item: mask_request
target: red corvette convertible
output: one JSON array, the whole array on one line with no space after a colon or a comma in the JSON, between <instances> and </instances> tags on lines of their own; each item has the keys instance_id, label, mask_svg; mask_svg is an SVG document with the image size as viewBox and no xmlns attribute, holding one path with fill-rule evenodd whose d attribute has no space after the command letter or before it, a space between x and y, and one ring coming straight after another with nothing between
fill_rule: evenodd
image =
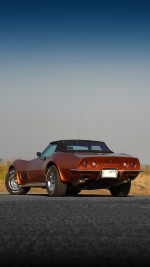
<instances>
[{"instance_id":1,"label":"red corvette convertible","mask_svg":"<svg viewBox=\"0 0 150 267\"><path fill-rule=\"evenodd\" d=\"M116 154L108 148L105 142L85 140L58 140L50 143L43 152L37 152L37 158L28 161L19 159L14 161L11 165L6 176L5 183L7 190L10 194L18 195L25 194L29 191L31 187L37 187L46 188L49 196L77 195L82 189L98 189L107 188L114 197L123 197L128 195L131 187L131 183L138 175L141 172L140 167L139 159L125 154Z\"/></svg>"}]
</instances>

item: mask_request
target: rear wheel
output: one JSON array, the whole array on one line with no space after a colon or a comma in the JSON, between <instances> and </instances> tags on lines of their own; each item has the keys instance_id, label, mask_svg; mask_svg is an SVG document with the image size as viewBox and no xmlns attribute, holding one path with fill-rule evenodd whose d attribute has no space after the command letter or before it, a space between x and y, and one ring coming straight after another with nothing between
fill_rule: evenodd
<instances>
[{"instance_id":1,"label":"rear wheel","mask_svg":"<svg viewBox=\"0 0 150 267\"><path fill-rule=\"evenodd\" d=\"M62 182L57 168L55 165L53 165L49 168L48 169L46 175L46 185L47 191L50 197L51 196L55 196L53 197L60 196L64 196L66 192L67 186L66 184Z\"/></svg>"},{"instance_id":2,"label":"rear wheel","mask_svg":"<svg viewBox=\"0 0 150 267\"><path fill-rule=\"evenodd\" d=\"M118 186L114 186L109 189L112 196L117 197L125 197L129 194L131 186L131 182L126 182L128 183L124 183Z\"/></svg>"},{"instance_id":3,"label":"rear wheel","mask_svg":"<svg viewBox=\"0 0 150 267\"><path fill-rule=\"evenodd\" d=\"M15 169L11 169L7 174L5 180L5 185L7 190L10 194L17 195L22 195L27 193L30 189L30 187L24 187L24 188L19 185L17 181L16 173Z\"/></svg>"}]
</instances>

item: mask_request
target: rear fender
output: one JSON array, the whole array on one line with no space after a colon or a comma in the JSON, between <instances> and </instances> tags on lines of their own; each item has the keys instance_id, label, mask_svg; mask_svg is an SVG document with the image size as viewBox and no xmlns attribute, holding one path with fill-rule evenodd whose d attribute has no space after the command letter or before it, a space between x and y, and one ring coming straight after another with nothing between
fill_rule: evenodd
<instances>
[{"instance_id":1,"label":"rear fender","mask_svg":"<svg viewBox=\"0 0 150 267\"><path fill-rule=\"evenodd\" d=\"M63 174L61 170L57 164L51 161L52 162L49 162L46 168L47 169L51 167L51 166L55 166L57 169L59 173L60 177L61 180L64 181L66 180L64 175Z\"/></svg>"}]
</instances>

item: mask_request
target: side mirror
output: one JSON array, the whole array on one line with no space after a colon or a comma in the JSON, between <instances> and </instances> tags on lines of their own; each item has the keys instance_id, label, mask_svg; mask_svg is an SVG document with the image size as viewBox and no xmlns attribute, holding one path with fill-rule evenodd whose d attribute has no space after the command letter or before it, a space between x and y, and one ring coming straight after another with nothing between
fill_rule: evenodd
<instances>
[{"instance_id":1,"label":"side mirror","mask_svg":"<svg viewBox=\"0 0 150 267\"><path fill-rule=\"evenodd\" d=\"M41 152L37 152L37 156L40 157L41 156Z\"/></svg>"}]
</instances>

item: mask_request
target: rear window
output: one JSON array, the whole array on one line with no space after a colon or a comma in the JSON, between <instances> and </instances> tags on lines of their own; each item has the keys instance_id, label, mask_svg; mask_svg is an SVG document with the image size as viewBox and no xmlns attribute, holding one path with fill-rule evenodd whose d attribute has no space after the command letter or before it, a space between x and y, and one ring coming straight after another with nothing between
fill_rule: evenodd
<instances>
[{"instance_id":1,"label":"rear window","mask_svg":"<svg viewBox=\"0 0 150 267\"><path fill-rule=\"evenodd\" d=\"M72 140L64 142L66 146L66 150L69 151L79 151L94 152L113 153L107 146L104 142L94 141L77 140Z\"/></svg>"}]
</instances>

